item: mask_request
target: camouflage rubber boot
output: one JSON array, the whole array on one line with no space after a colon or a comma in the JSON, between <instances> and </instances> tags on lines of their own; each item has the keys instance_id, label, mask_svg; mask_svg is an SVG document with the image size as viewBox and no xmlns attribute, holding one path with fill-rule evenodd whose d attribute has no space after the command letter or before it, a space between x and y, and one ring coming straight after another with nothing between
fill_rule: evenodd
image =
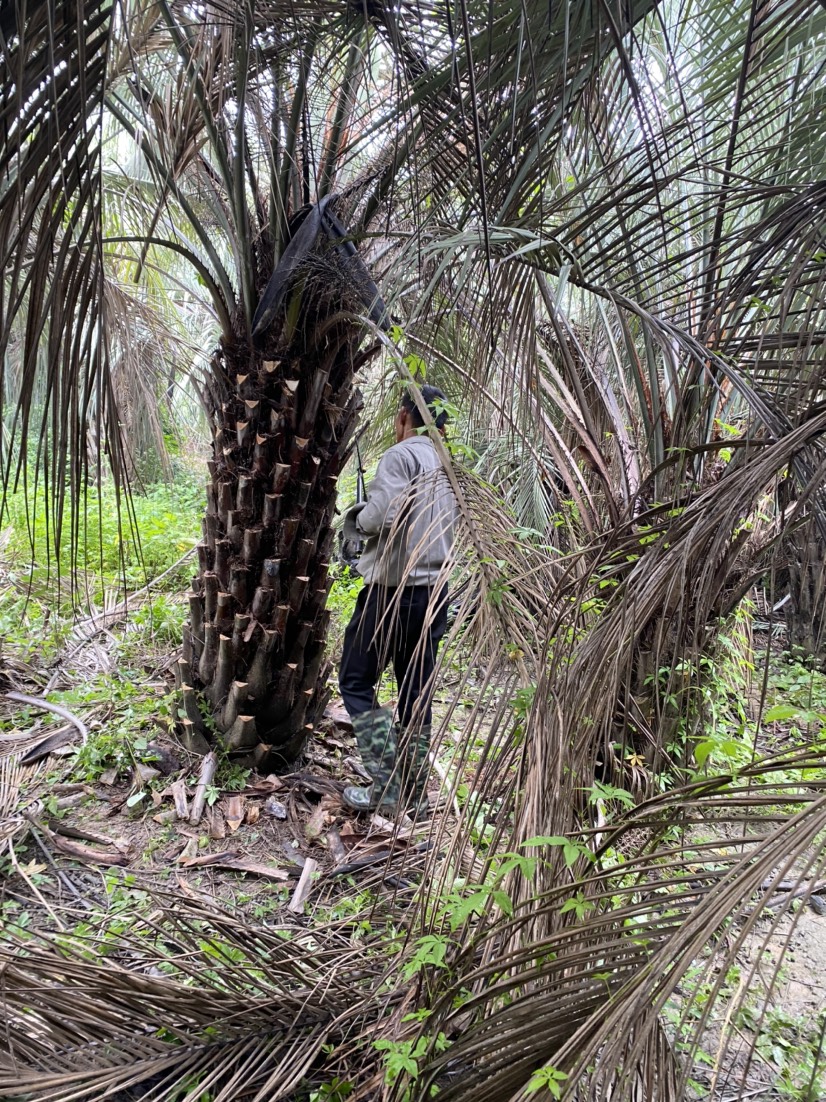
<instances>
[{"instance_id":1,"label":"camouflage rubber boot","mask_svg":"<svg viewBox=\"0 0 826 1102\"><path fill-rule=\"evenodd\" d=\"M395 811L399 796L399 778L394 770L396 753L396 729L392 719L392 709L381 708L352 717L353 729L365 769L373 778L373 783L366 787L348 786L343 791L342 802L351 809L364 812L376 810L380 807Z\"/></svg>"},{"instance_id":2,"label":"camouflage rubber boot","mask_svg":"<svg viewBox=\"0 0 826 1102\"><path fill-rule=\"evenodd\" d=\"M429 755L431 736L431 725L426 725L410 731L402 752L404 760L400 763L402 779L402 798L400 802L405 806L408 815L414 820L426 818L430 812L427 785L430 770Z\"/></svg>"}]
</instances>

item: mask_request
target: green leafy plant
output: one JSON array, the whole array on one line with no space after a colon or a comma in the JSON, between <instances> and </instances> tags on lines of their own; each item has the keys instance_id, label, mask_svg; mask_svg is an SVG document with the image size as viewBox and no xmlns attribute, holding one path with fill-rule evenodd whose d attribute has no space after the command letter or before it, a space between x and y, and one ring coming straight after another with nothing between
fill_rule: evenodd
<instances>
[{"instance_id":1,"label":"green leafy plant","mask_svg":"<svg viewBox=\"0 0 826 1102\"><path fill-rule=\"evenodd\" d=\"M431 966L439 968L446 968L445 959L450 943L446 936L435 934L428 934L417 939L413 956L406 961L402 973L404 979L410 979L425 967Z\"/></svg>"},{"instance_id":2,"label":"green leafy plant","mask_svg":"<svg viewBox=\"0 0 826 1102\"><path fill-rule=\"evenodd\" d=\"M344 1102L352 1093L354 1089L353 1084L349 1081L336 1077L311 1091L309 1097L310 1102Z\"/></svg>"},{"instance_id":3,"label":"green leafy plant","mask_svg":"<svg viewBox=\"0 0 826 1102\"><path fill-rule=\"evenodd\" d=\"M555 1099L560 1099L563 1085L569 1076L565 1073L551 1066L546 1066L533 1072L525 1089L527 1094L535 1094L541 1091L546 1091Z\"/></svg>"},{"instance_id":4,"label":"green leafy plant","mask_svg":"<svg viewBox=\"0 0 826 1102\"><path fill-rule=\"evenodd\" d=\"M420 1062L431 1048L437 1053L444 1052L450 1045L444 1033L440 1032L433 1038L419 1037L414 1040L395 1041L383 1038L373 1042L373 1047L382 1054L385 1068L385 1081L390 1086L394 1085L400 1077L406 1076L413 1080L417 1079L420 1073Z\"/></svg>"}]
</instances>

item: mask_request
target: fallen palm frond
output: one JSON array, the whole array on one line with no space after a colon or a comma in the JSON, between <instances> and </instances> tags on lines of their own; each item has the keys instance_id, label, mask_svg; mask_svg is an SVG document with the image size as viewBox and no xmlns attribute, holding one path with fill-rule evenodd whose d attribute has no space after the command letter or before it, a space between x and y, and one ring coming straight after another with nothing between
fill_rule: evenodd
<instances>
[{"instance_id":1,"label":"fallen palm frond","mask_svg":"<svg viewBox=\"0 0 826 1102\"><path fill-rule=\"evenodd\" d=\"M473 1098L481 1088L491 1098L517 1098L535 1070L547 1064L565 1071L571 1097L630 1097L647 1082L645 1097L680 1097L691 1066L683 1057L700 1038L712 1005L692 1024L690 1012L664 1045L661 1011L682 985L689 967L705 959L708 973L725 972L755 928L768 941L781 919L768 913L770 927L757 926L782 877L791 871L798 884L811 889L823 873L824 859L818 840L826 827L822 780L800 786L782 778L789 770L824 769L823 748L817 747L756 764L738 776L706 781L643 804L616 824L591 858L597 870L608 856L607 867L593 873L580 861L575 882L579 910L563 907L574 893L572 885L560 885L516 908L512 917L494 924L461 955L466 959L480 953L488 962L479 969L461 968L459 979L445 985L433 1014L449 1036L454 1019L462 1032L445 1056L433 1058L429 1081L434 1082L449 1060L463 1062L466 1072L444 1092L449 1098ZM721 832L711 843L690 840L696 823ZM452 1009L461 988L475 993L456 1010ZM547 922L547 933L539 939L533 931L538 920ZM637 840L631 850L623 845L623 836L633 831ZM549 998L553 998L554 1014L542 1013ZM532 931L517 949L520 930ZM740 834L743 823L750 821L753 833ZM737 835L730 841L722 836L728 827ZM658 1062L663 1048L669 1057L665 1064ZM771 810L780 813L777 825L772 823ZM765 819L753 813L762 804ZM787 900L780 912L788 916Z\"/></svg>"},{"instance_id":2,"label":"fallen palm frond","mask_svg":"<svg viewBox=\"0 0 826 1102\"><path fill-rule=\"evenodd\" d=\"M520 542L490 488L460 474L465 567L476 586L466 591L448 647L463 647L462 678L442 726L441 757L462 816L437 815L426 851L384 863L388 884L347 919L269 929L153 892L155 912L125 927L100 907L81 933L9 935L4 947L6 1011L21 1024L6 1043L5 1066L33 1099L70 1099L132 1089L159 1100L210 1089L215 1099L300 1096L336 1079L356 1085L355 1097L402 1094L424 1099L435 1084L450 1098L519 1099L544 1067L556 1070L562 1097L681 1098L692 1051L715 1000L695 1019L686 974L699 963L719 996L718 976L748 937L777 930L791 904L777 905L775 886L789 877L808 890L824 876L819 839L826 828L822 745L759 759L736 772L696 779L594 825L588 793L606 738L635 745L630 699L622 695L650 623L678 626L657 641L672 668L692 653L719 612L722 581L760 552L739 540L739 525L773 473L824 424L822 417L748 456L676 516L664 518L661 539L644 544L600 612L586 609L614 547L595 543L583 568ZM468 691L476 702L457 732L446 733ZM656 754L644 766L649 783L663 766ZM583 624L570 634L568 609L575 609ZM413 1056L394 1073L390 1055ZM684 758L678 766L687 777L694 767Z\"/></svg>"},{"instance_id":3,"label":"fallen palm frond","mask_svg":"<svg viewBox=\"0 0 826 1102\"><path fill-rule=\"evenodd\" d=\"M49 29L39 10L4 40L7 133L11 184L0 200L11 263L2 348L11 345L15 316L28 309L19 410L23 437L58 426L48 465L57 499L78 498L87 472L86 417L108 428L116 468L120 457L112 369L98 311L101 126L84 124L104 103L147 172L134 201L153 229L128 263L145 273L156 248L183 258L207 289L229 347L245 341L257 298L311 194L320 149L320 192L358 180L348 202L383 260L412 346L454 377L489 478L527 455L546 486L536 530L525 534L505 502L526 496L510 469L502 491L458 470L451 477L461 505L458 583L464 586L446 649L460 664L434 747L446 792L426 846L353 869L372 889L342 921L323 912L270 928L153 889L146 913L124 919L109 899L74 888L83 925L28 877L41 931L6 930L2 992L11 1026L2 1036L0 1089L30 1098L258 1099L344 1096L425 1100L435 1085L450 1098L523 1099L540 1086L563 1098L671 1100L686 1097L693 1048L720 995L725 965L768 913L772 932L780 922L773 886L793 878L805 894L821 876L823 746L766 759L757 739L722 776L694 753L704 719L695 701L721 618L771 563L780 528L760 513L776 482L788 474L797 498L784 512L793 534L822 523L823 344L822 189L810 180L824 141L812 121L822 100L822 4L677 5L462 5L423 14L416 6L210 5L208 19L167 1L136 9L105 78L108 8ZM51 36L65 32L53 74L40 81ZM6 758L2 780L12 806L22 775ZM63 123L73 127L65 165L53 137ZM705 968L712 993L692 989L689 972ZM45 316L50 317L44 373L38 360ZM334 103L315 90L333 74ZM7 806L5 824L26 829ZM31 398L44 377L46 402Z\"/></svg>"},{"instance_id":4,"label":"fallen palm frond","mask_svg":"<svg viewBox=\"0 0 826 1102\"><path fill-rule=\"evenodd\" d=\"M748 937L771 938L788 916L789 895L778 909L775 889L790 875L805 893L823 876L824 857L817 841L826 827L823 781L788 781L824 768L823 748L815 747L757 763L738 777L703 781L647 802L614 823L600 844L582 834L581 856L563 882L501 915L449 926L449 905L428 938L445 949L439 967L415 966L416 940L407 949L379 926L351 940L369 912L326 926L265 928L240 922L237 916L154 893L155 912L128 925L98 913L84 934L7 936L2 947L5 1009L13 1029L0 1088L40 1099L94 1098L104 1093L153 1099L180 1097L181 1084L219 1099L285 1097L335 1079L360 1085L357 1095L367 1097L384 1082L381 1039L399 1051L416 1051L413 1097L425 1098L436 1083L449 1098L515 1099L544 1065L558 1070L572 1097L631 1097L647 1083L645 1097L681 1099L687 1054L698 1041L727 969ZM698 1020L692 1012L686 973L699 960L714 991ZM665 1028L658 1014L682 987L684 1016ZM691 837L698 824L721 831L711 842ZM97 926L116 951L103 957ZM545 937L534 934L537 916L550 923ZM407 1018L417 1007L428 1010L424 1021ZM552 850L541 843L531 851L547 859ZM778 913L759 925L771 903Z\"/></svg>"},{"instance_id":5,"label":"fallen palm frond","mask_svg":"<svg viewBox=\"0 0 826 1102\"><path fill-rule=\"evenodd\" d=\"M257 930L255 936L232 915L200 910L197 905L178 899L130 931L120 931L117 958L99 957L97 938L41 937L2 948L6 1020L14 1037L2 1059L0 1090L7 1097L19 1092L28 1097L60 1099L113 1096L155 1099L201 1095L207 1089L214 1099L285 1097L300 1085L327 1044L341 1041L371 993L371 982L381 977L365 968L360 951L340 952L345 943L331 943L320 955L312 951L306 929Z\"/></svg>"}]
</instances>

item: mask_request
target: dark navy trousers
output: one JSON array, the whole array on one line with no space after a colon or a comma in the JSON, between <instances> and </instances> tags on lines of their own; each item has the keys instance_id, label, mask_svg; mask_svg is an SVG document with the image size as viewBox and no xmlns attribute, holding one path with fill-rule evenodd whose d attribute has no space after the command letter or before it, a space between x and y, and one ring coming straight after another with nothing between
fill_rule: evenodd
<instances>
[{"instance_id":1,"label":"dark navy trousers","mask_svg":"<svg viewBox=\"0 0 826 1102\"><path fill-rule=\"evenodd\" d=\"M339 685L344 704L351 717L379 707L376 691L382 672L391 661L399 690L398 714L401 726L431 723L432 676L439 644L445 633L447 624L447 589L422 586L389 587L378 585L365 585L359 593L354 614L346 629L339 674Z\"/></svg>"}]
</instances>

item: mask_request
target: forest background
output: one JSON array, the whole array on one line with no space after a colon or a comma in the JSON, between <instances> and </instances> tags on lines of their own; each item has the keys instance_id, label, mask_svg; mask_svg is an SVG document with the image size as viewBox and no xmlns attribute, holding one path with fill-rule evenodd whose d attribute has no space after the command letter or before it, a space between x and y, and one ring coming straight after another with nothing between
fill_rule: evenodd
<instances>
[{"instance_id":1,"label":"forest background","mask_svg":"<svg viewBox=\"0 0 826 1102\"><path fill-rule=\"evenodd\" d=\"M513 4L159 3L91 1L84 5L7 3L0 11L3 469L3 669L9 691L36 699L5 701L0 774L4 852L2 1096L24 1099L428 1099L822 1097L824 1017L782 1003L789 954L824 885L824 426L824 75L826 11L818 0ZM354 439L369 465L380 454L402 382L425 378L446 390L455 417L443 458L461 505L451 624L441 666L431 824L347 821L336 798L358 766L328 704L336 647L358 583L336 560L336 509L355 493ZM190 812L207 751L217 754L203 821ZM74 716L44 720L37 698Z\"/></svg>"}]
</instances>

